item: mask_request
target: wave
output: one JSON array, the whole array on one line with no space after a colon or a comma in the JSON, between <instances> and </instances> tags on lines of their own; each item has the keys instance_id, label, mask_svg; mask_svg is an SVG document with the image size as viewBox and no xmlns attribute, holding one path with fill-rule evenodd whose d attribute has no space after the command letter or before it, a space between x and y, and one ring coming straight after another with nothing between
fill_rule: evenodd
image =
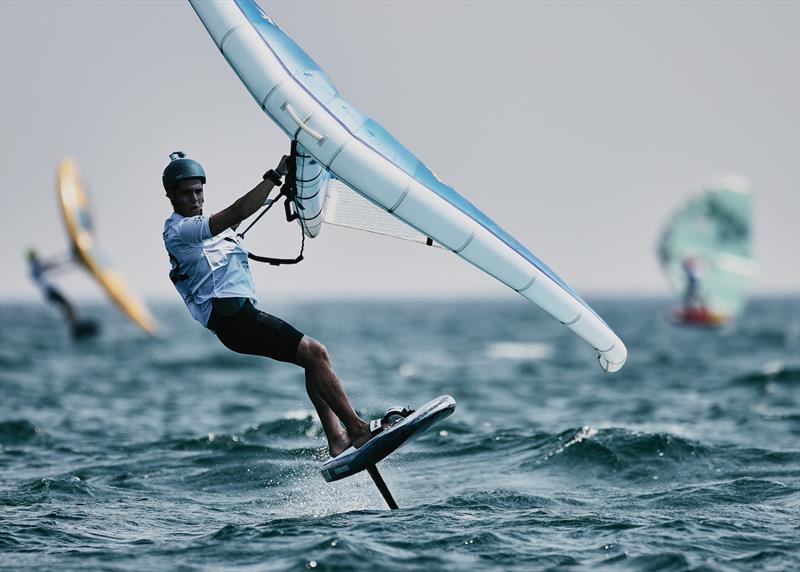
<instances>
[{"instance_id":1,"label":"wave","mask_svg":"<svg viewBox=\"0 0 800 572\"><path fill-rule=\"evenodd\" d=\"M238 495L247 490L257 491L262 495L266 489L285 487L292 480L295 470L290 464L277 462L273 459L258 458L246 463L217 459L210 463L209 468L184 470L179 479L182 491L192 490L207 493L217 492L225 495L229 495L234 492Z\"/></svg>"},{"instance_id":2,"label":"wave","mask_svg":"<svg viewBox=\"0 0 800 572\"><path fill-rule=\"evenodd\" d=\"M127 449L143 452L149 449L167 449L177 451L228 452L241 454L254 453L275 455L281 457L288 451L294 451L299 443L301 449L306 449L310 439L319 440L324 436L321 425L315 416L306 411L288 412L284 418L249 426L242 431L228 434L211 432L202 436L133 444Z\"/></svg>"},{"instance_id":3,"label":"wave","mask_svg":"<svg viewBox=\"0 0 800 572\"><path fill-rule=\"evenodd\" d=\"M303 412L295 416L288 416L282 419L256 425L250 427L241 434L245 437L252 438L298 437L299 436L316 437L322 435L322 428L320 424L312 414Z\"/></svg>"},{"instance_id":4,"label":"wave","mask_svg":"<svg viewBox=\"0 0 800 572\"><path fill-rule=\"evenodd\" d=\"M800 384L800 367L796 366L788 366L779 361L775 361L765 363L760 370L747 373L732 379L732 384L737 385L763 385L768 383L789 384Z\"/></svg>"},{"instance_id":5,"label":"wave","mask_svg":"<svg viewBox=\"0 0 800 572\"><path fill-rule=\"evenodd\" d=\"M549 508L560 504L556 499L544 496L527 494L513 490L494 489L487 491L480 491L451 498L444 503L436 504L432 507L439 507L445 510L463 508L473 510L485 510L489 511L502 510L523 510Z\"/></svg>"},{"instance_id":6,"label":"wave","mask_svg":"<svg viewBox=\"0 0 800 572\"><path fill-rule=\"evenodd\" d=\"M545 472L575 480L595 479L658 482L700 478L735 479L747 475L769 480L791 478L791 473L800 461L800 451L775 451L721 444L706 444L666 432L648 433L619 428L599 429L587 426L569 429L557 434L538 432L529 429L499 430L477 436L451 431L445 441L414 455L441 459L443 463L460 464L466 463L511 472Z\"/></svg>"},{"instance_id":7,"label":"wave","mask_svg":"<svg viewBox=\"0 0 800 572\"><path fill-rule=\"evenodd\" d=\"M783 347L790 348L797 345L800 334L800 328L797 323L791 324L785 325L780 325L743 328L741 333L753 342L758 347ZM780 320L776 321L780 324Z\"/></svg>"},{"instance_id":8,"label":"wave","mask_svg":"<svg viewBox=\"0 0 800 572\"><path fill-rule=\"evenodd\" d=\"M651 494L639 495L637 500L646 500L650 506L657 507L682 508L695 509L706 506L731 505L751 505L796 494L799 489L781 482L748 477L736 478L738 479L697 483L670 488L669 490Z\"/></svg>"},{"instance_id":9,"label":"wave","mask_svg":"<svg viewBox=\"0 0 800 572\"><path fill-rule=\"evenodd\" d=\"M0 499L0 504L8 506L25 506L54 499L98 499L107 497L108 493L105 489L73 473L63 475L33 479L23 483L16 488L13 495L3 495Z\"/></svg>"},{"instance_id":10,"label":"wave","mask_svg":"<svg viewBox=\"0 0 800 572\"><path fill-rule=\"evenodd\" d=\"M26 371L30 369L36 364L35 353L31 351L26 352L18 350L21 348L7 348L3 347L0 351L0 370L5 371L13 370Z\"/></svg>"},{"instance_id":11,"label":"wave","mask_svg":"<svg viewBox=\"0 0 800 572\"><path fill-rule=\"evenodd\" d=\"M45 430L41 427L36 425L25 419L12 420L0 422L0 445L17 445L37 440L46 440L49 436Z\"/></svg>"}]
</instances>

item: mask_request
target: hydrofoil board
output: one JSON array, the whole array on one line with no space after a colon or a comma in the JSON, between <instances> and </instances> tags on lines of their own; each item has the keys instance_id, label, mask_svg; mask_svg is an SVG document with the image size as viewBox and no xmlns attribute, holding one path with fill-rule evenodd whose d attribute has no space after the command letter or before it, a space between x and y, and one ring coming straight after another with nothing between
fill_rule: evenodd
<instances>
[{"instance_id":1,"label":"hydrofoil board","mask_svg":"<svg viewBox=\"0 0 800 572\"><path fill-rule=\"evenodd\" d=\"M335 457L325 462L321 467L322 476L328 482L339 480L353 475L363 470L369 469L411 439L419 436L432 426L452 414L455 410L456 402L451 396L445 394L425 404L418 409L377 434L359 448L351 447Z\"/></svg>"}]
</instances>

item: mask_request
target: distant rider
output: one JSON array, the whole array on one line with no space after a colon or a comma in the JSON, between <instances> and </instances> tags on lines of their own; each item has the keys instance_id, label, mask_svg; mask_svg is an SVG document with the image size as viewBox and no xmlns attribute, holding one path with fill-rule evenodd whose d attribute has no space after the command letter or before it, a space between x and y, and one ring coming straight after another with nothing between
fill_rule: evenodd
<instances>
[{"instance_id":1,"label":"distant rider","mask_svg":"<svg viewBox=\"0 0 800 572\"><path fill-rule=\"evenodd\" d=\"M170 277L194 319L213 332L224 345L235 352L262 356L297 365L305 369L306 390L318 414L327 438L329 452L334 457L352 445L360 446L382 427L373 429L354 410L332 367L326 348L318 341L300 332L286 322L254 307L257 301L254 282L248 265L248 254L233 229L263 206L270 191L282 183L281 177L287 174L289 157L283 157L277 167L266 172L262 181L228 207L210 216L203 216L205 173L201 165L181 152L175 152L163 173L162 183L175 212L165 221L163 237L171 264Z\"/></svg>"},{"instance_id":2,"label":"distant rider","mask_svg":"<svg viewBox=\"0 0 800 572\"><path fill-rule=\"evenodd\" d=\"M74 338L88 337L97 333L98 328L96 322L89 320L80 320L75 308L53 284L44 275L63 266L63 263L51 261L47 262L41 260L35 249L28 249L27 256L30 276L39 288L46 300L59 308L70 325L71 331Z\"/></svg>"},{"instance_id":3,"label":"distant rider","mask_svg":"<svg viewBox=\"0 0 800 572\"><path fill-rule=\"evenodd\" d=\"M698 264L696 259L690 257L684 259L682 264L686 278L686 284L683 299L684 312L696 312L701 311L705 308L705 304L701 294Z\"/></svg>"}]
</instances>

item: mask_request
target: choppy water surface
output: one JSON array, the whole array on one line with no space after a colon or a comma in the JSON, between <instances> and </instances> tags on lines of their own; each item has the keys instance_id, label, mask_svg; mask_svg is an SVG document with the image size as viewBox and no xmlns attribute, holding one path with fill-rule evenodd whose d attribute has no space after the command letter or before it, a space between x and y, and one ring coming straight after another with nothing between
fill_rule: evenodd
<instances>
[{"instance_id":1,"label":"choppy water surface","mask_svg":"<svg viewBox=\"0 0 800 572\"><path fill-rule=\"evenodd\" d=\"M595 300L595 306L628 344L631 359L620 374L604 375L581 340L525 302L392 302L305 304L267 308L326 344L358 410L372 417L391 404L417 405L446 392L458 400L458 411L429 434L381 463L382 471L402 510L390 512L365 474L327 485L316 470L325 455L321 430L305 394L299 368L230 353L176 304L157 307L164 339L143 338L111 308L88 309L106 323L102 336L90 342L73 343L57 317L39 305L2 305L0 319L0 567L10 570L303 570L535 570L540 569L707 570L800 569L800 300L755 300L737 325L717 331L671 326L668 301Z\"/></svg>"}]
</instances>

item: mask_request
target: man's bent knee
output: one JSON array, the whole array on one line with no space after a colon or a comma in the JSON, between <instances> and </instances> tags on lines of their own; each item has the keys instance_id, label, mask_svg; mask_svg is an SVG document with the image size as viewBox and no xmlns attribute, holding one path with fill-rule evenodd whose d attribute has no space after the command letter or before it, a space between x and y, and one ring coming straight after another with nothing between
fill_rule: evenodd
<instances>
[{"instance_id":1,"label":"man's bent knee","mask_svg":"<svg viewBox=\"0 0 800 572\"><path fill-rule=\"evenodd\" d=\"M308 336L304 336L299 344L297 354L297 360L298 364L304 367L317 367L321 365L329 364L329 356L326 347L318 341Z\"/></svg>"}]
</instances>

